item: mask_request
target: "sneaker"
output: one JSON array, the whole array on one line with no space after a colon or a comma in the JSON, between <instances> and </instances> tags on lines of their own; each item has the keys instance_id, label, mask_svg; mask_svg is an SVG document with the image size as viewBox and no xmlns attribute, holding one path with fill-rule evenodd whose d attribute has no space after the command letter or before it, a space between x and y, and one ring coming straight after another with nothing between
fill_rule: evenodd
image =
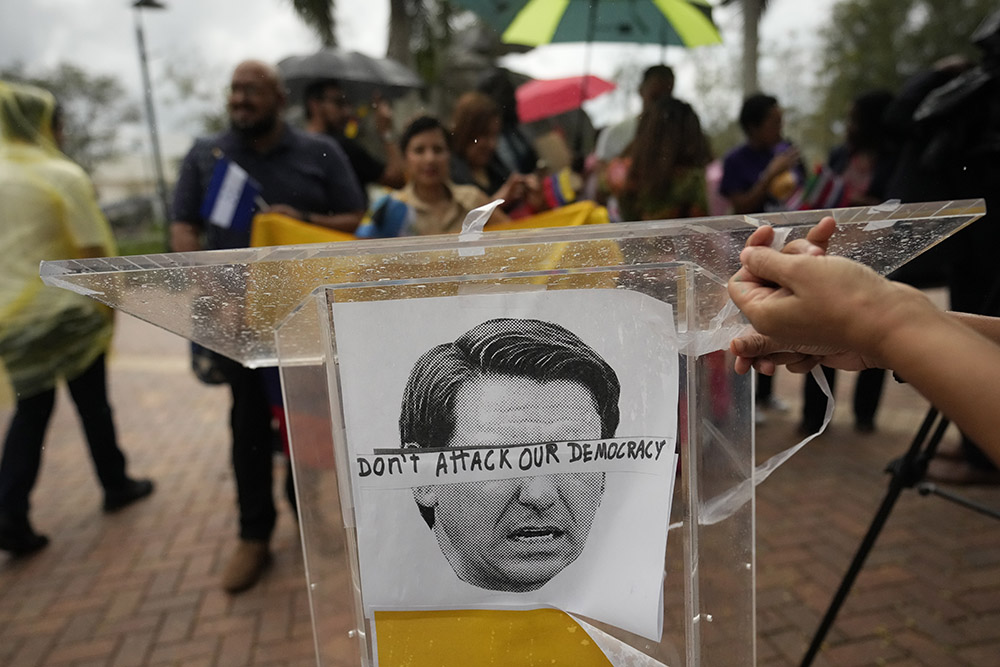
<instances>
[{"instance_id":1,"label":"sneaker","mask_svg":"<svg viewBox=\"0 0 1000 667\"><path fill-rule=\"evenodd\" d=\"M245 540L241 539L237 548L227 565L222 576L222 588L226 591L233 594L241 592L250 588L256 584L269 565L271 560L268 541Z\"/></svg>"},{"instance_id":2,"label":"sneaker","mask_svg":"<svg viewBox=\"0 0 1000 667\"><path fill-rule=\"evenodd\" d=\"M15 521L5 516L0 516L0 551L6 551L17 557L30 555L46 547L49 543L49 538L34 532L26 518L22 520Z\"/></svg>"},{"instance_id":3,"label":"sneaker","mask_svg":"<svg viewBox=\"0 0 1000 667\"><path fill-rule=\"evenodd\" d=\"M154 489L153 481L146 479L128 479L122 486L109 490L105 490L103 509L105 513L113 513L137 501L150 495Z\"/></svg>"}]
</instances>

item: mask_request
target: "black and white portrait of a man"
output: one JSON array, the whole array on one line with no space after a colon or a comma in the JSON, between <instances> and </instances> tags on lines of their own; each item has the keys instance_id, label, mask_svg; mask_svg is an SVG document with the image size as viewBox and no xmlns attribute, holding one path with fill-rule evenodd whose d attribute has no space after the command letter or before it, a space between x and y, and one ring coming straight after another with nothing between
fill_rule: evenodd
<instances>
[{"instance_id":1,"label":"black and white portrait of a man","mask_svg":"<svg viewBox=\"0 0 1000 667\"><path fill-rule=\"evenodd\" d=\"M345 525L356 526L359 579L364 613L438 609L560 609L653 638L661 632L664 561L676 464L678 365L671 307L645 295L629 291L566 289L339 303L331 303L336 362L329 381L338 391L333 410L342 410L345 451L337 463Z\"/></svg>"},{"instance_id":2,"label":"black and white portrait of a man","mask_svg":"<svg viewBox=\"0 0 1000 667\"><path fill-rule=\"evenodd\" d=\"M475 326L452 343L438 345L422 356L414 366L404 391L399 421L403 448L492 447L614 437L619 421L619 382L613 369L575 334L556 324L533 319L497 318ZM580 472L416 487L413 491L417 506L458 578L489 590L521 592L537 590L579 557L584 548L604 492L605 473Z\"/></svg>"}]
</instances>

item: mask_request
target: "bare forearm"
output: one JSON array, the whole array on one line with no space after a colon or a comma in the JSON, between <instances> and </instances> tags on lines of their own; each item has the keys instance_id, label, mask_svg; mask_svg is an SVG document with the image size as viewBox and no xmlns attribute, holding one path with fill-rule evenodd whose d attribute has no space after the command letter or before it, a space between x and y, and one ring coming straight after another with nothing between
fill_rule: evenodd
<instances>
[{"instance_id":1,"label":"bare forearm","mask_svg":"<svg viewBox=\"0 0 1000 667\"><path fill-rule=\"evenodd\" d=\"M940 312L937 317L927 317L889 336L884 343L886 365L913 386L983 448L994 461L1000 462L1000 347L979 332L963 324L967 317L952 317ZM972 320L972 324L983 325L993 334L997 334L996 323ZM975 318L982 321L990 318Z\"/></svg>"},{"instance_id":2,"label":"bare forearm","mask_svg":"<svg viewBox=\"0 0 1000 667\"><path fill-rule=\"evenodd\" d=\"M385 144L386 157L387 159L385 168L379 180L379 183L388 187L397 188L402 188L405 184L405 166L402 154L399 148L394 142L386 141Z\"/></svg>"},{"instance_id":3,"label":"bare forearm","mask_svg":"<svg viewBox=\"0 0 1000 667\"><path fill-rule=\"evenodd\" d=\"M1000 318L959 312L949 311L949 315L956 320L966 326L972 329L995 344L1000 345Z\"/></svg>"},{"instance_id":4,"label":"bare forearm","mask_svg":"<svg viewBox=\"0 0 1000 667\"><path fill-rule=\"evenodd\" d=\"M757 357L791 349L792 355L775 355L771 363L795 364L802 371L820 361L835 360L835 367L861 368L877 366L897 372L1000 462L1000 345L994 342L1000 326L986 318L946 313L936 308L925 294L910 286L889 281L866 267L844 258L780 252L752 245L741 252L742 269L729 281L729 294L762 336L756 341L744 341L741 357ZM792 342L790 348L779 341Z\"/></svg>"}]
</instances>

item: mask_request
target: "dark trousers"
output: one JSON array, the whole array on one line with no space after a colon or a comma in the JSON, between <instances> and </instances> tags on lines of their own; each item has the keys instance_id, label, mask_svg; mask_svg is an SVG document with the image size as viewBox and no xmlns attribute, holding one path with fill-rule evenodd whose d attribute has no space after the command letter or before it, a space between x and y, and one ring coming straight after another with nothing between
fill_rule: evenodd
<instances>
[{"instance_id":1,"label":"dark trousers","mask_svg":"<svg viewBox=\"0 0 1000 667\"><path fill-rule=\"evenodd\" d=\"M854 395L853 408L856 424L873 423L881 397L885 373L884 369L869 369L860 372L857 377ZM815 430L822 424L827 404L827 398L810 374L805 377L802 422L805 427ZM836 371L830 368L821 367L832 392L835 387Z\"/></svg>"},{"instance_id":2,"label":"dark trousers","mask_svg":"<svg viewBox=\"0 0 1000 667\"><path fill-rule=\"evenodd\" d=\"M233 362L226 367L225 374L232 393L232 403L230 419L232 435L232 461L235 478L239 513L240 537L246 540L266 541L270 538L276 519L276 510L272 491L273 477L273 442L270 407L263 372L242 367Z\"/></svg>"},{"instance_id":3,"label":"dark trousers","mask_svg":"<svg viewBox=\"0 0 1000 667\"><path fill-rule=\"evenodd\" d=\"M770 400L773 392L773 377L762 373L757 373L757 382L755 398L756 402L762 403Z\"/></svg>"},{"instance_id":4,"label":"dark trousers","mask_svg":"<svg viewBox=\"0 0 1000 667\"><path fill-rule=\"evenodd\" d=\"M5 438L2 458L0 462L0 513L16 519L26 519L29 508L29 497L37 479L41 463L42 447L55 402L56 390L52 389L35 395L19 399ZM120 486L126 482L126 459L118 446L111 408L107 400L105 358L102 354L79 376L67 383L83 427L94 467L102 487L107 491Z\"/></svg>"}]
</instances>

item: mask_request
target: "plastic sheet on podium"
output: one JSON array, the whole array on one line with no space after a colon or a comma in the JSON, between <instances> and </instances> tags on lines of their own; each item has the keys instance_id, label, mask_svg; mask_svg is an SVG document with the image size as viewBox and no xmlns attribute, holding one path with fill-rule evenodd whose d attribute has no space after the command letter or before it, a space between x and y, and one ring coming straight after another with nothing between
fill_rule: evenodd
<instances>
[{"instance_id":1,"label":"plastic sheet on podium","mask_svg":"<svg viewBox=\"0 0 1000 667\"><path fill-rule=\"evenodd\" d=\"M734 373L726 347L746 323L726 295L726 280L738 267L738 253L757 224L772 224L797 239L828 212L839 222L830 250L888 273L985 213L980 200L563 228L51 262L41 267L45 282L81 292L253 367L280 365L289 428L318 663L324 665L724 665L735 667L755 665L753 382ZM519 378L520 370L481 371L457 381L453 394L436 398L443 372L405 386L430 351L460 349L461 343L506 327L518 339L521 326L579 345L611 367L620 390L610 428L593 378ZM404 423L443 416L447 433L436 449L414 443ZM566 402L545 391L554 387L594 398L575 406L589 417L553 417ZM487 451L511 462L486 472ZM472 441L454 442L479 426ZM455 511L456 498L472 504Z\"/></svg>"}]
</instances>

